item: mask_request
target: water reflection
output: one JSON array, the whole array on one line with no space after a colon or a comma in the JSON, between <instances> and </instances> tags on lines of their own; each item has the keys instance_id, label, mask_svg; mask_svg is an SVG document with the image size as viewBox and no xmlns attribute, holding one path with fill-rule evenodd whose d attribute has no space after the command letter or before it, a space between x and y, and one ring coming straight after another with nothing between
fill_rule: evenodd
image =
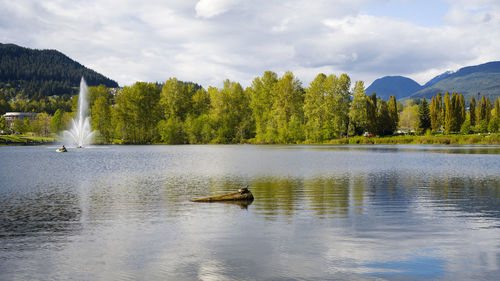
<instances>
[{"instance_id":1,"label":"water reflection","mask_svg":"<svg viewBox=\"0 0 500 281\"><path fill-rule=\"evenodd\" d=\"M0 167L0 206L0 279L78 279L82 280L127 279L209 280L314 279L369 280L373 278L402 279L495 280L500 272L500 203L500 178L498 174L498 155L482 155L487 148L478 148L482 154L440 153L445 148L381 147L340 148L319 146L227 147L200 146L196 147L120 147L98 153L81 151L78 165L91 164L75 169L71 158L19 148L20 154L9 152L1 156L34 177L25 177L10 167ZM248 184L256 199L252 202L210 203L192 203L190 199L234 191ZM74 175L54 177L47 163L32 163L33 153L53 164L58 171L74 171Z\"/></svg>"},{"instance_id":2,"label":"water reflection","mask_svg":"<svg viewBox=\"0 0 500 281\"><path fill-rule=\"evenodd\" d=\"M490 145L486 146L480 145L467 145L453 146L445 145L447 146L439 145L350 145L325 145L305 146L297 145L292 148L289 146L283 147L283 149L294 149L298 150L303 149L312 150L335 151L359 151L383 153L406 152L418 152L454 154L489 154L496 155L500 154L500 146L496 145Z\"/></svg>"}]
</instances>

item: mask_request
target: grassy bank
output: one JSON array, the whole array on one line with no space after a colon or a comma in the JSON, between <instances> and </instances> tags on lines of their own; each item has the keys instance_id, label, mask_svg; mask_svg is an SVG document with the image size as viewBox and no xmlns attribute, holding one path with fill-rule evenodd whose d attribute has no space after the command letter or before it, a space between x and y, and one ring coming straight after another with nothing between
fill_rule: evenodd
<instances>
[{"instance_id":1,"label":"grassy bank","mask_svg":"<svg viewBox=\"0 0 500 281\"><path fill-rule=\"evenodd\" d=\"M340 139L335 139L328 142L328 144L418 144L441 145L470 145L474 144L479 145L479 144L490 145L500 145L500 134L490 134L492 135L484 134L480 135L476 134L471 135L454 135L410 136L412 135L400 136L374 137L365 137L359 136Z\"/></svg>"},{"instance_id":2,"label":"grassy bank","mask_svg":"<svg viewBox=\"0 0 500 281\"><path fill-rule=\"evenodd\" d=\"M54 138L50 137L41 137L25 135L1 135L0 138L0 145L36 145L52 143L54 142Z\"/></svg>"},{"instance_id":3,"label":"grassy bank","mask_svg":"<svg viewBox=\"0 0 500 281\"><path fill-rule=\"evenodd\" d=\"M431 135L417 136L413 135L399 136L375 137L368 137L358 136L331 140L321 144L346 145L354 145L358 144L362 145L383 144L393 145L400 144L417 144L440 145L500 145L500 134L487 134L477 135L479 134L463 135L454 134L452 135ZM56 141L54 138L48 137L38 137L26 135L0 135L0 145L36 145L52 143ZM118 139L114 139L111 144L122 144L122 141ZM319 143L305 142L302 144L317 144ZM246 143L252 144L251 141ZM165 144L163 143L154 143L157 144Z\"/></svg>"}]
</instances>

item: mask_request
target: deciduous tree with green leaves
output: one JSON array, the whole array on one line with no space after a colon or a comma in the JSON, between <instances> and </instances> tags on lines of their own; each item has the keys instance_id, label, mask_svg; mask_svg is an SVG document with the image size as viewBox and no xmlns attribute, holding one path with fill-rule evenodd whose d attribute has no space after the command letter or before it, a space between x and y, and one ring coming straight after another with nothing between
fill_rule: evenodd
<instances>
[{"instance_id":1,"label":"deciduous tree with green leaves","mask_svg":"<svg viewBox=\"0 0 500 281\"><path fill-rule=\"evenodd\" d=\"M109 100L104 96L99 96L95 101L91 109L91 116L92 128L97 131L99 135L103 142L107 143L111 142L113 135L113 131L111 119L112 119L111 105L109 104Z\"/></svg>"},{"instance_id":2,"label":"deciduous tree with green leaves","mask_svg":"<svg viewBox=\"0 0 500 281\"><path fill-rule=\"evenodd\" d=\"M158 139L157 126L161 116L159 112L159 106L160 92L154 83L137 82L129 87L125 87L116 95L115 100L114 114L117 136L126 142L139 144L148 143L152 143Z\"/></svg>"},{"instance_id":3,"label":"deciduous tree with green leaves","mask_svg":"<svg viewBox=\"0 0 500 281\"><path fill-rule=\"evenodd\" d=\"M63 112L59 109L58 108L52 117L50 123L51 131L57 134L58 133L63 130L63 125L62 120Z\"/></svg>"},{"instance_id":4,"label":"deciduous tree with green leaves","mask_svg":"<svg viewBox=\"0 0 500 281\"><path fill-rule=\"evenodd\" d=\"M368 126L367 115L367 103L368 101L365 92L364 81L356 81L353 90L353 98L351 103L349 112L350 128L352 135L360 135L367 130Z\"/></svg>"}]
</instances>

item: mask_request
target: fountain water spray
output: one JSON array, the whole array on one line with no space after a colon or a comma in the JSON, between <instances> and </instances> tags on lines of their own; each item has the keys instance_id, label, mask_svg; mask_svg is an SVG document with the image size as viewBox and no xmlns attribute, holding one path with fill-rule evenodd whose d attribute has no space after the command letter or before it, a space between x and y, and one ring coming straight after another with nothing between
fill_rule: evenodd
<instances>
[{"instance_id":1,"label":"fountain water spray","mask_svg":"<svg viewBox=\"0 0 500 281\"><path fill-rule=\"evenodd\" d=\"M88 93L88 88L86 82L82 76L80 87L78 102L78 110L76 118L72 120L72 126L70 130L65 130L63 133L63 138L65 142L80 148L91 143L94 134L91 129L90 118L88 115L88 103L87 99Z\"/></svg>"}]
</instances>

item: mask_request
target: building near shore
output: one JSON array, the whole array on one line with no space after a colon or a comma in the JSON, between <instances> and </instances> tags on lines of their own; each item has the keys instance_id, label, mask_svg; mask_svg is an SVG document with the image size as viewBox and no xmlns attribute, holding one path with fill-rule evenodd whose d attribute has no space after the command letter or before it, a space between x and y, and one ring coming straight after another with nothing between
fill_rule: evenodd
<instances>
[{"instance_id":1,"label":"building near shore","mask_svg":"<svg viewBox=\"0 0 500 281\"><path fill-rule=\"evenodd\" d=\"M23 120L27 118L31 120L33 120L36 118L37 114L38 113L26 112L8 112L3 115L5 119L5 121L8 127L12 129L16 120Z\"/></svg>"}]
</instances>

